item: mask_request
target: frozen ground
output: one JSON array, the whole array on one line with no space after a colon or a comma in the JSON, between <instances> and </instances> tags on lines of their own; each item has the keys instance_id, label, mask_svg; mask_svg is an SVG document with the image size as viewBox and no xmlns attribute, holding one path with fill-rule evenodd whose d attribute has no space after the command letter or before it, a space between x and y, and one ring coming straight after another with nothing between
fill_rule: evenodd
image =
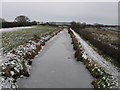
<instances>
[{"instance_id":1,"label":"frozen ground","mask_svg":"<svg viewBox=\"0 0 120 90\"><path fill-rule=\"evenodd\" d=\"M86 88L86 87L90 88L92 87L91 83L94 79L93 78L85 67L82 63L83 62L76 62L76 61L73 55L74 55L74 52L71 44L71 40L68 33L67 34L67 30L65 30L63 31L49 41L48 41L38 56L34 59L33 60L33 64L31 70L31 75L29 78L25 79L20 79L18 82L19 87L22 88L37 88L35 87L42 88L46 87L49 88L54 88L58 87L69 88L73 87L82 88ZM106 72L107 72L114 76L118 76L118 68L109 62L108 62L93 49L75 32L72 29L72 31L81 44L85 51L86 56L90 58L100 65L100 66L104 68Z\"/></svg>"},{"instance_id":2,"label":"frozen ground","mask_svg":"<svg viewBox=\"0 0 120 90\"><path fill-rule=\"evenodd\" d=\"M74 34L81 44L85 51L86 55L97 63L105 69L105 71L117 77L118 77L118 68L111 63L107 61L101 56L92 48L79 36L76 32L71 29Z\"/></svg>"}]
</instances>

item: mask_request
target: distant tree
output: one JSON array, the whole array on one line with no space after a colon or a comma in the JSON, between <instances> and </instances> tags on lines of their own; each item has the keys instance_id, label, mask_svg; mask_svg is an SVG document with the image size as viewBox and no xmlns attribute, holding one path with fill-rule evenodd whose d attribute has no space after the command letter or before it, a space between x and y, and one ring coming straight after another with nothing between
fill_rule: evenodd
<instances>
[{"instance_id":1,"label":"distant tree","mask_svg":"<svg viewBox=\"0 0 120 90\"><path fill-rule=\"evenodd\" d=\"M71 28L75 30L79 30L81 25L82 24L72 21L70 24Z\"/></svg>"},{"instance_id":2,"label":"distant tree","mask_svg":"<svg viewBox=\"0 0 120 90\"><path fill-rule=\"evenodd\" d=\"M22 22L23 23L30 22L30 20L27 16L21 15L19 16L17 16L14 21L17 22Z\"/></svg>"},{"instance_id":3,"label":"distant tree","mask_svg":"<svg viewBox=\"0 0 120 90\"><path fill-rule=\"evenodd\" d=\"M97 29L101 29L101 28L103 25L104 24L94 23L94 25Z\"/></svg>"},{"instance_id":4,"label":"distant tree","mask_svg":"<svg viewBox=\"0 0 120 90\"><path fill-rule=\"evenodd\" d=\"M87 25L84 21L83 24L82 22L80 28L84 29Z\"/></svg>"},{"instance_id":5,"label":"distant tree","mask_svg":"<svg viewBox=\"0 0 120 90\"><path fill-rule=\"evenodd\" d=\"M85 26L86 24L86 22L84 22L81 24Z\"/></svg>"},{"instance_id":6,"label":"distant tree","mask_svg":"<svg viewBox=\"0 0 120 90\"><path fill-rule=\"evenodd\" d=\"M33 25L37 25L39 23L37 21L33 21L31 22Z\"/></svg>"},{"instance_id":7,"label":"distant tree","mask_svg":"<svg viewBox=\"0 0 120 90\"><path fill-rule=\"evenodd\" d=\"M49 25L49 22L46 22L46 25Z\"/></svg>"}]
</instances>

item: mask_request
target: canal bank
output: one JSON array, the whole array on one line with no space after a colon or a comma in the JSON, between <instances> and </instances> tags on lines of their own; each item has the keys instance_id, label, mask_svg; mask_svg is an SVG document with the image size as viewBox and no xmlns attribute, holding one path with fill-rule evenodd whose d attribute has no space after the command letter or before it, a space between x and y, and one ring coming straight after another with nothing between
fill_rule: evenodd
<instances>
[{"instance_id":1,"label":"canal bank","mask_svg":"<svg viewBox=\"0 0 120 90\"><path fill-rule=\"evenodd\" d=\"M75 58L74 57L74 52L73 47L71 43L71 39L67 31L68 30L65 30L61 32L56 36L54 37L46 43L46 44L42 49L42 50L39 55L35 58L33 60L31 71L31 73L29 77L27 78L23 78L19 80L18 81L17 83L19 88L93 88L93 85L92 87L91 83L94 79L89 72L85 67L82 62L77 62Z\"/></svg>"}]
</instances>

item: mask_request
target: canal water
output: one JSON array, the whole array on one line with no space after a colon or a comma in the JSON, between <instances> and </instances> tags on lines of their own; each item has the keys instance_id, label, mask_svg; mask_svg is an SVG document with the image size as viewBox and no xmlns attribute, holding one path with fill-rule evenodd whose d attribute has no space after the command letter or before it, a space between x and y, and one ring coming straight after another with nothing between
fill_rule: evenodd
<instances>
[{"instance_id":1,"label":"canal water","mask_svg":"<svg viewBox=\"0 0 120 90\"><path fill-rule=\"evenodd\" d=\"M75 58L74 57L74 52L73 47L71 43L71 39L69 34L68 33L66 28L64 31L62 31L57 35L47 42L45 46L41 50L39 55L33 59L33 63L31 69L31 73L30 77L26 78L19 79L17 83L20 89L21 88L93 88L92 84L91 83L94 79L86 68L83 64L82 62L77 62Z\"/></svg>"}]
</instances>

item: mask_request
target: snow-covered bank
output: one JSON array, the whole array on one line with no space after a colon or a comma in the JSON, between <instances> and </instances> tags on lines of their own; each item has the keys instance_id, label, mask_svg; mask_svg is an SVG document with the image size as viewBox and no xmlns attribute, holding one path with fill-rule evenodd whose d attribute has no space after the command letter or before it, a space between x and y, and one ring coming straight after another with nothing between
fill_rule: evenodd
<instances>
[{"instance_id":1,"label":"snow-covered bank","mask_svg":"<svg viewBox=\"0 0 120 90\"><path fill-rule=\"evenodd\" d=\"M27 26L25 27L19 27L7 28L2 28L1 27L0 32L6 32L18 30L25 29L33 28L35 26Z\"/></svg>"},{"instance_id":2,"label":"snow-covered bank","mask_svg":"<svg viewBox=\"0 0 120 90\"><path fill-rule=\"evenodd\" d=\"M92 82L94 83L91 83L95 86L94 87L98 89L99 88L101 89L99 90L105 89L109 90L110 88L114 89L112 88L118 88L118 73L119 75L118 70L119 68L116 67L111 63L107 61L101 56L91 47L73 30L71 28L69 31L71 35L73 41L74 49L76 50L75 57L84 63L92 75L96 78L98 79Z\"/></svg>"},{"instance_id":3,"label":"snow-covered bank","mask_svg":"<svg viewBox=\"0 0 120 90\"><path fill-rule=\"evenodd\" d=\"M44 46L46 41L47 41L57 34L58 32L59 34L60 30L52 32L50 32L45 34L40 38L34 38L29 41L28 42L24 44L19 46L19 47L13 49L5 55L4 54L4 58L0 65L0 89L5 88L17 88L16 81L16 80L22 76L27 76L28 78L29 74L29 69L31 68L29 68L32 63L32 62L31 58L32 59L38 54L42 47L43 46Z\"/></svg>"},{"instance_id":4,"label":"snow-covered bank","mask_svg":"<svg viewBox=\"0 0 120 90\"><path fill-rule=\"evenodd\" d=\"M75 31L71 30L79 41L84 49L86 54L87 54L89 58L90 58L96 62L100 65L105 68L106 72L107 72L113 75L118 76L118 68L109 62L107 61L100 55L92 48L78 35Z\"/></svg>"}]
</instances>

